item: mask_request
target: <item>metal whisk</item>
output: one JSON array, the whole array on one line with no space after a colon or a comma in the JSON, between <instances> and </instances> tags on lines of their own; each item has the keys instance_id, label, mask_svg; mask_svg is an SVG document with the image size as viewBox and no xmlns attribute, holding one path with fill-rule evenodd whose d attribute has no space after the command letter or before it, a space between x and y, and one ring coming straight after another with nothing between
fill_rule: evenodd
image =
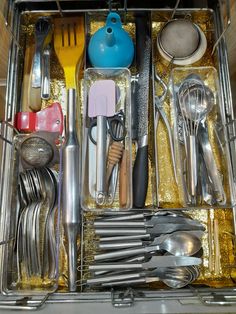
<instances>
[{"instance_id":1,"label":"metal whisk","mask_svg":"<svg viewBox=\"0 0 236 314\"><path fill-rule=\"evenodd\" d=\"M198 132L199 124L202 120L207 114L211 108L209 108L204 84L198 76L193 75L186 78L179 87L178 94L179 106L183 120L183 126L184 142L186 147L187 167L187 180L188 190L191 200L191 204L196 204L196 195L198 178L197 145L197 136Z\"/></svg>"}]
</instances>

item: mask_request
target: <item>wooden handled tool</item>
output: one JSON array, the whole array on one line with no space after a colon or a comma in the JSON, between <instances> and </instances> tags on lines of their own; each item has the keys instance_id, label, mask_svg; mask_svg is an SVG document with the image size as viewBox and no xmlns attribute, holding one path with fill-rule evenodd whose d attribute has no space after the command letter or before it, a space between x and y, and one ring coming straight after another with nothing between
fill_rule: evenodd
<instances>
[{"instance_id":1,"label":"wooden handled tool","mask_svg":"<svg viewBox=\"0 0 236 314\"><path fill-rule=\"evenodd\" d=\"M127 196L129 195L128 188L129 190L128 178L127 165L127 161L128 155L126 150L124 150L120 166L119 183L119 195L120 207L125 207L127 204Z\"/></svg>"},{"instance_id":2,"label":"wooden handled tool","mask_svg":"<svg viewBox=\"0 0 236 314\"><path fill-rule=\"evenodd\" d=\"M120 142L113 142L110 147L108 154L108 162L106 178L107 185L108 187L109 180L113 169L116 164L119 163L120 160L122 156L123 152L123 144Z\"/></svg>"}]
</instances>

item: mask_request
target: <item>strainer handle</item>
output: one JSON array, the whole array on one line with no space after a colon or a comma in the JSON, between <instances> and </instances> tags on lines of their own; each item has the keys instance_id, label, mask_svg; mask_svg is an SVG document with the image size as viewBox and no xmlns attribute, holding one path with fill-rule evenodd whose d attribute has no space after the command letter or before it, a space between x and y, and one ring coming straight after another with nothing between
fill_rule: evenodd
<instances>
[{"instance_id":1,"label":"strainer handle","mask_svg":"<svg viewBox=\"0 0 236 314\"><path fill-rule=\"evenodd\" d=\"M226 0L225 3L226 1L226 13L227 21L226 25L223 30L222 32L215 43L212 50L212 55L213 55L219 43L225 34L229 27L231 23L231 19L230 6L230 0ZM220 10L221 11L223 10L221 9L223 5L223 0L219 0Z\"/></svg>"}]
</instances>

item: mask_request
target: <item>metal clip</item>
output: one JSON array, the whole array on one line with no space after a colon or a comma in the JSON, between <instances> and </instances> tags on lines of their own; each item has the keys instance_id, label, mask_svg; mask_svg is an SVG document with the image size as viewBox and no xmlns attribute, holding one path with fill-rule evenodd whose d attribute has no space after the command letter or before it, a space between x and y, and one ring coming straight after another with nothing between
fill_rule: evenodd
<instances>
[{"instance_id":1,"label":"metal clip","mask_svg":"<svg viewBox=\"0 0 236 314\"><path fill-rule=\"evenodd\" d=\"M42 296L42 299L37 299L33 300L32 297L27 296L20 299L15 300L9 299L6 296L6 299L2 300L0 300L0 309L3 310L3 309L10 310L37 310L43 306L48 298L49 294L45 294L47 295Z\"/></svg>"},{"instance_id":2,"label":"metal clip","mask_svg":"<svg viewBox=\"0 0 236 314\"><path fill-rule=\"evenodd\" d=\"M133 306L135 301L135 297L145 297L144 293L139 291L139 292L132 289L132 288L128 288L123 292L118 292L113 289L111 291L111 299L113 307L123 308L125 307L129 307Z\"/></svg>"},{"instance_id":3,"label":"metal clip","mask_svg":"<svg viewBox=\"0 0 236 314\"><path fill-rule=\"evenodd\" d=\"M7 129L9 127L17 134L19 134L18 130L10 123L6 121L1 121L0 126L1 124L1 127L5 125L6 125ZM13 145L12 141L11 141L3 135L1 134L0 135L0 139L11 145ZM0 132L2 133L4 132Z\"/></svg>"},{"instance_id":4,"label":"metal clip","mask_svg":"<svg viewBox=\"0 0 236 314\"><path fill-rule=\"evenodd\" d=\"M232 119L224 125L226 126L226 127L228 131L228 142L232 142L236 140L236 135L235 131L236 125L236 119Z\"/></svg>"}]
</instances>

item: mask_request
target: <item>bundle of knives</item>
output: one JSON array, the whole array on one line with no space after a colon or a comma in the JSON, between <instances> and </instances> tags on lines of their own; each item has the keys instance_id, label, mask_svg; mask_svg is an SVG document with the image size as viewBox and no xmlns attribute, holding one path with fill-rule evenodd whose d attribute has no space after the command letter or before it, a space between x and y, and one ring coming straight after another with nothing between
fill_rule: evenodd
<instances>
[{"instance_id":1,"label":"bundle of knives","mask_svg":"<svg viewBox=\"0 0 236 314\"><path fill-rule=\"evenodd\" d=\"M124 286L157 281L162 281L168 286L174 288L180 288L195 280L199 275L199 271L198 267L201 263L201 258L203 253L201 239L204 233L205 227L199 222L193 219L180 211L161 211L154 213L143 212L125 213L118 212L114 213L105 212L101 217L95 219L94 224L95 233L100 236L98 244L99 253L94 256L95 263L89 266L91 278L87 280L87 284L91 286L105 287L110 286Z\"/></svg>"}]
</instances>

